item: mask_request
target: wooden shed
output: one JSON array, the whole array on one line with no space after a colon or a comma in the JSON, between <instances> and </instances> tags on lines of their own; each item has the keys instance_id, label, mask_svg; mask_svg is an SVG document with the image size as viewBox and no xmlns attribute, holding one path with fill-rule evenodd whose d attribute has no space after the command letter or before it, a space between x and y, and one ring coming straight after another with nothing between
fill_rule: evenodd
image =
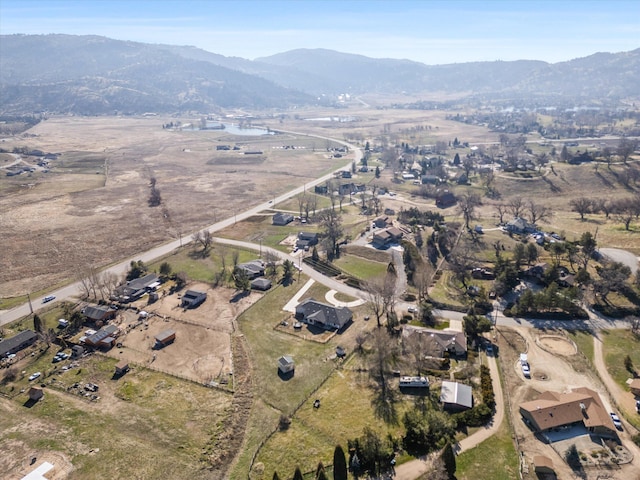
<instances>
[{"instance_id":1,"label":"wooden shed","mask_svg":"<svg viewBox=\"0 0 640 480\"><path fill-rule=\"evenodd\" d=\"M116 364L115 369L115 375L118 376L124 375L129 369L129 366L127 361L125 360L121 360Z\"/></svg>"},{"instance_id":2,"label":"wooden shed","mask_svg":"<svg viewBox=\"0 0 640 480\"><path fill-rule=\"evenodd\" d=\"M33 401L37 401L41 399L44 395L43 389L39 387L31 387L29 391L29 399Z\"/></svg>"},{"instance_id":3,"label":"wooden shed","mask_svg":"<svg viewBox=\"0 0 640 480\"><path fill-rule=\"evenodd\" d=\"M156 341L155 348L161 348L172 343L175 340L176 334L175 330L169 329L161 332L154 337Z\"/></svg>"},{"instance_id":4,"label":"wooden shed","mask_svg":"<svg viewBox=\"0 0 640 480\"><path fill-rule=\"evenodd\" d=\"M293 358L290 356L286 355L278 358L278 369L280 373L284 374L288 374L294 372L295 366Z\"/></svg>"}]
</instances>

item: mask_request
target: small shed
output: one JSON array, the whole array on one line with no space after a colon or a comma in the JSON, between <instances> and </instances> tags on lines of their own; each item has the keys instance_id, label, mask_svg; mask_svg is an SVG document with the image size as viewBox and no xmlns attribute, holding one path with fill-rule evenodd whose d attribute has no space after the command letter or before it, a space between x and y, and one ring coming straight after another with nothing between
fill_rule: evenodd
<instances>
[{"instance_id":1,"label":"small shed","mask_svg":"<svg viewBox=\"0 0 640 480\"><path fill-rule=\"evenodd\" d=\"M129 366L127 361L125 360L121 360L116 364L115 369L115 375L118 376L124 375L129 369Z\"/></svg>"},{"instance_id":2,"label":"small shed","mask_svg":"<svg viewBox=\"0 0 640 480\"><path fill-rule=\"evenodd\" d=\"M168 329L161 332L154 337L156 341L155 348L161 348L172 343L175 340L176 334L175 330Z\"/></svg>"},{"instance_id":3,"label":"small shed","mask_svg":"<svg viewBox=\"0 0 640 480\"><path fill-rule=\"evenodd\" d=\"M640 378L636 378L628 382L628 384L632 393L635 395L640 396Z\"/></svg>"},{"instance_id":4,"label":"small shed","mask_svg":"<svg viewBox=\"0 0 640 480\"><path fill-rule=\"evenodd\" d=\"M187 290L182 297L181 307L186 308L195 308L205 301L207 297L207 293L193 290Z\"/></svg>"},{"instance_id":5,"label":"small shed","mask_svg":"<svg viewBox=\"0 0 640 480\"><path fill-rule=\"evenodd\" d=\"M31 387L29 391L29 399L32 401L37 401L41 399L44 395L43 389L39 387Z\"/></svg>"},{"instance_id":6,"label":"small shed","mask_svg":"<svg viewBox=\"0 0 640 480\"><path fill-rule=\"evenodd\" d=\"M286 355L282 356L278 359L278 369L280 373L285 374L294 372L295 366L293 358L290 356Z\"/></svg>"},{"instance_id":7,"label":"small shed","mask_svg":"<svg viewBox=\"0 0 640 480\"><path fill-rule=\"evenodd\" d=\"M254 289L264 291L269 290L272 286L272 281L264 277L260 277L251 281L251 288Z\"/></svg>"},{"instance_id":8,"label":"small shed","mask_svg":"<svg viewBox=\"0 0 640 480\"><path fill-rule=\"evenodd\" d=\"M533 457L533 463L534 469L537 474L553 474L555 473L552 460L548 457L542 455L538 455Z\"/></svg>"},{"instance_id":9,"label":"small shed","mask_svg":"<svg viewBox=\"0 0 640 480\"><path fill-rule=\"evenodd\" d=\"M71 349L71 354L72 358L79 358L84 352L85 351L83 347L79 345L74 345Z\"/></svg>"}]
</instances>

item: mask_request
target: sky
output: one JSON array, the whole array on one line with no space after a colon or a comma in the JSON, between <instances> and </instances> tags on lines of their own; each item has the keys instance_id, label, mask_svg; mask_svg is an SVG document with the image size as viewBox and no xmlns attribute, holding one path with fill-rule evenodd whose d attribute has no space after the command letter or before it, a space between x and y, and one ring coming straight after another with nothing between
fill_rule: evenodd
<instances>
[{"instance_id":1,"label":"sky","mask_svg":"<svg viewBox=\"0 0 640 480\"><path fill-rule=\"evenodd\" d=\"M620 52L640 48L640 0L484 0L407 0L389 1L361 0L181 0L0 0L0 34L37 34L60 33L78 35L99 35L115 39L141 42L193 46L215 53L252 59L300 48L322 48L380 58L408 59L431 65L483 61L528 59L556 63L590 55L597 52Z\"/></svg>"}]
</instances>

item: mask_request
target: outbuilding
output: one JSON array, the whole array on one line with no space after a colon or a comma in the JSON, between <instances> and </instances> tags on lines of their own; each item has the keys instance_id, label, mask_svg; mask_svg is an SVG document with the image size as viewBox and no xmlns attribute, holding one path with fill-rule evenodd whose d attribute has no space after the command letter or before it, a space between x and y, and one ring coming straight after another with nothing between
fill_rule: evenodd
<instances>
[{"instance_id":1,"label":"outbuilding","mask_svg":"<svg viewBox=\"0 0 640 480\"><path fill-rule=\"evenodd\" d=\"M116 364L115 369L115 375L118 376L124 375L129 369L129 365L127 361L125 360L121 360Z\"/></svg>"},{"instance_id":2,"label":"outbuilding","mask_svg":"<svg viewBox=\"0 0 640 480\"><path fill-rule=\"evenodd\" d=\"M287 355L283 355L278 360L278 371L283 374L293 373L295 369L295 365L294 361L292 357Z\"/></svg>"},{"instance_id":3,"label":"outbuilding","mask_svg":"<svg viewBox=\"0 0 640 480\"><path fill-rule=\"evenodd\" d=\"M172 343L175 340L176 334L175 330L168 329L161 332L154 337L156 342L155 348L161 348Z\"/></svg>"},{"instance_id":4,"label":"outbuilding","mask_svg":"<svg viewBox=\"0 0 640 480\"><path fill-rule=\"evenodd\" d=\"M188 290L182 295L181 306L183 308L195 308L205 301L207 297L207 293L193 290Z\"/></svg>"},{"instance_id":5,"label":"outbuilding","mask_svg":"<svg viewBox=\"0 0 640 480\"><path fill-rule=\"evenodd\" d=\"M31 387L29 391L29 399L32 401L37 401L41 399L44 395L43 389L39 387Z\"/></svg>"}]
</instances>

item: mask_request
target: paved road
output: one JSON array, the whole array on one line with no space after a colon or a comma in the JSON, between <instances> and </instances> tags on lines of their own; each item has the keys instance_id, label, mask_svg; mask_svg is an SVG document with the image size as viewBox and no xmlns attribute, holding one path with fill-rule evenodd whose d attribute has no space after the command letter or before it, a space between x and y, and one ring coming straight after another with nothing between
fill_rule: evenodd
<instances>
[{"instance_id":1,"label":"paved road","mask_svg":"<svg viewBox=\"0 0 640 480\"><path fill-rule=\"evenodd\" d=\"M635 274L638 269L639 257L630 252L624 250L612 248L600 248L599 251L600 253L616 262L622 263L630 268L632 275Z\"/></svg>"},{"instance_id":2,"label":"paved road","mask_svg":"<svg viewBox=\"0 0 640 480\"><path fill-rule=\"evenodd\" d=\"M261 203L243 212L239 212L232 217L204 228L212 233L223 229L272 207L276 204L285 201L309 188L322 183L334 177L332 172L294 189L267 202ZM177 248L191 242L191 235L159 246L122 261L106 270L122 277L129 269L131 261L141 260L145 263L149 263L158 258L168 254ZM0 314L0 327L30 314L32 310L28 302ZM47 294L54 295L56 298L51 304L81 295L80 282L76 282ZM329 140L348 147L354 154L354 160L357 164L362 157L362 150L346 142L328 137L288 131L282 131L286 133L309 136L325 140ZM34 312L43 306L43 296L31 299ZM343 289L338 290L351 295L353 294ZM335 171L345 170L343 166ZM312 276L310 270L308 275Z\"/></svg>"}]
</instances>

